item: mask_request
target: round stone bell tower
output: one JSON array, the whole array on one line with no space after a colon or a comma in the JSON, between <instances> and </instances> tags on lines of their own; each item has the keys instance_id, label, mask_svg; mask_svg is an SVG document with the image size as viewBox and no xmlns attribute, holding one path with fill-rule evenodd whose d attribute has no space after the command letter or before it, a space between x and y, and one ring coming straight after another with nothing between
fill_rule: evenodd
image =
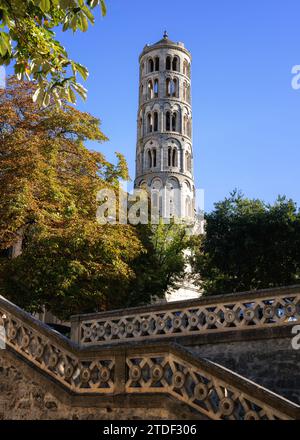
<instances>
[{"instance_id":1,"label":"round stone bell tower","mask_svg":"<svg viewBox=\"0 0 300 440\"><path fill-rule=\"evenodd\" d=\"M191 90L191 54L184 46L184 44L171 41L165 32L163 39L152 45L146 45L140 57L140 82L136 160L136 171L135 188L146 188L151 191L152 203L156 207L160 217L166 218L175 217L183 219L194 219L195 213L195 192L193 166L192 125Z\"/></svg>"}]
</instances>

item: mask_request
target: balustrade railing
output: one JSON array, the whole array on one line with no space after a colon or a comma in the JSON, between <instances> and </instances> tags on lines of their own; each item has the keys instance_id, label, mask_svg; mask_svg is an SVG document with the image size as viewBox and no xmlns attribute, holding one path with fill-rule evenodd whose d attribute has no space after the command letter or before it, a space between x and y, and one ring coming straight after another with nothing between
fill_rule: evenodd
<instances>
[{"instance_id":1,"label":"balustrade railing","mask_svg":"<svg viewBox=\"0 0 300 440\"><path fill-rule=\"evenodd\" d=\"M199 335L208 333L259 328L276 327L288 324L294 324L300 321L300 286L284 288L237 294L209 297L202 299L137 308L97 314L76 316L72 317L72 339L84 346L110 344L122 341L156 339L177 336Z\"/></svg>"},{"instance_id":2,"label":"balustrade railing","mask_svg":"<svg viewBox=\"0 0 300 440\"><path fill-rule=\"evenodd\" d=\"M98 395L104 399L109 395L128 395L161 393L172 397L186 404L211 419L249 420L254 419L300 419L300 407L285 399L224 368L204 359L198 359L190 352L182 347L164 342L132 346L123 344L103 347L85 348L80 347L43 324L2 297L0 297L0 324L4 330L0 336L5 338L6 348L25 360L34 368L43 372L44 376L53 378L65 388L75 394Z\"/></svg>"}]
</instances>

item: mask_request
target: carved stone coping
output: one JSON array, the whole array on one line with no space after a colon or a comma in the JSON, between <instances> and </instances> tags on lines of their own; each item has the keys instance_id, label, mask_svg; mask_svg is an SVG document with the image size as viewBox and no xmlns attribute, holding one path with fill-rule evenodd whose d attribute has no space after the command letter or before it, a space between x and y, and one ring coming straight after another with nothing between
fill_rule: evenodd
<instances>
[{"instance_id":1,"label":"carved stone coping","mask_svg":"<svg viewBox=\"0 0 300 440\"><path fill-rule=\"evenodd\" d=\"M252 419L300 419L300 407L231 371L208 360L196 358L190 351L180 346L162 341L158 343L148 342L132 344L114 344L110 346L81 348L37 320L0 296L0 314L7 336L6 342L10 351L47 377L75 395L97 395L101 396L128 395L142 395L165 394L189 406L203 415L213 419L247 420Z\"/></svg>"},{"instance_id":2,"label":"carved stone coping","mask_svg":"<svg viewBox=\"0 0 300 440\"><path fill-rule=\"evenodd\" d=\"M94 314L80 315L71 317L72 339L81 345L101 345L123 341L154 339L164 339L198 336L215 333L250 331L254 329L263 329L294 325L300 321L300 286L292 286L283 288L271 289L208 297L199 299L133 308Z\"/></svg>"}]
</instances>

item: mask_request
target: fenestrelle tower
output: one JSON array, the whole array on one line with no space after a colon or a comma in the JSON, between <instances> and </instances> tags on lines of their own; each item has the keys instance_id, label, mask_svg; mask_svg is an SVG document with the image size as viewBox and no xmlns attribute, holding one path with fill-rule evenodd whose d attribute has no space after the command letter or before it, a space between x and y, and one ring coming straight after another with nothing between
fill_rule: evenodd
<instances>
[{"instance_id":1,"label":"fenestrelle tower","mask_svg":"<svg viewBox=\"0 0 300 440\"><path fill-rule=\"evenodd\" d=\"M193 167L192 127L191 86L191 54L184 46L184 44L171 41L165 32L163 39L152 45L146 45L140 57L140 82L136 160L136 171L135 188L143 187L151 190L153 204L158 206L160 217L166 217L194 218L195 210L195 193Z\"/></svg>"}]
</instances>

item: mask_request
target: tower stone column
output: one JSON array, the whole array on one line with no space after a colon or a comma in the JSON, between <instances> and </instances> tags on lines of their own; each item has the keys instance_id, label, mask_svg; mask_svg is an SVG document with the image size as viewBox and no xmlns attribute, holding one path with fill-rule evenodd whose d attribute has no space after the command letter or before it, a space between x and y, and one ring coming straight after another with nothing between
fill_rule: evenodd
<instances>
[{"instance_id":1,"label":"tower stone column","mask_svg":"<svg viewBox=\"0 0 300 440\"><path fill-rule=\"evenodd\" d=\"M161 217L176 217L186 219L193 219L195 214L195 192L193 166L192 128L191 85L191 54L184 46L184 44L171 41L165 32L163 39L154 44L145 46L140 56L140 84L136 157L136 171L135 188L144 187L151 191L153 204L157 206Z\"/></svg>"}]
</instances>

